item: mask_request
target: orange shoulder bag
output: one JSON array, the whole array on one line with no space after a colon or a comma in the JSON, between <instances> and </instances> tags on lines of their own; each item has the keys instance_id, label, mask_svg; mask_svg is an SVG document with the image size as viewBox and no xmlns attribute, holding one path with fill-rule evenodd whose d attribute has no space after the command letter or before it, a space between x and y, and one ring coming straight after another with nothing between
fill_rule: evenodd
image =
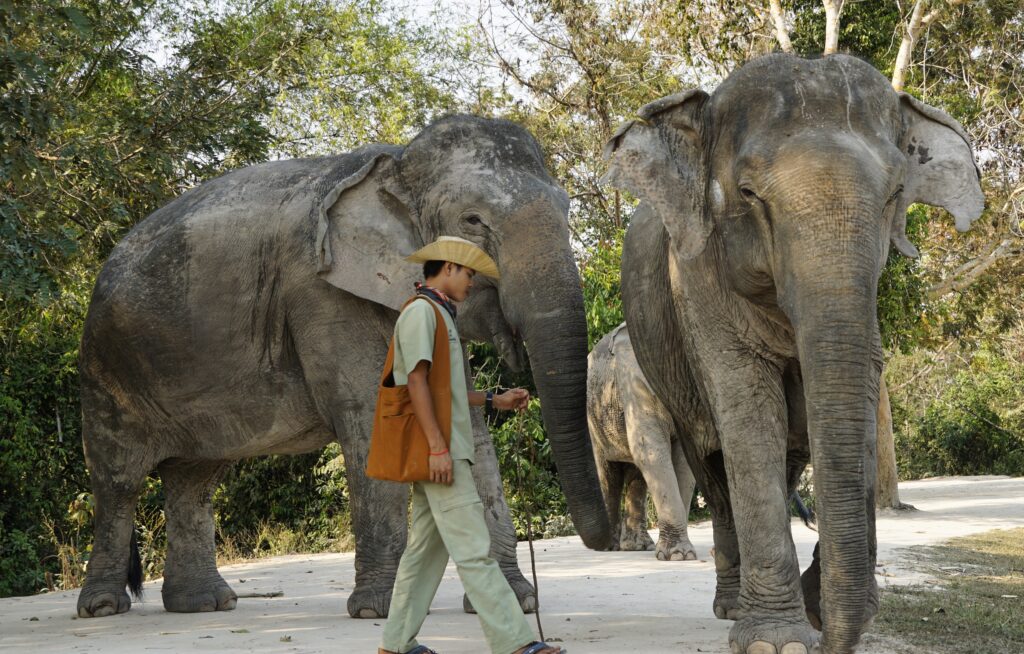
<instances>
[{"instance_id":1,"label":"orange shoulder bag","mask_svg":"<svg viewBox=\"0 0 1024 654\"><path fill-rule=\"evenodd\" d=\"M368 477L383 480L401 482L428 481L430 477L429 468L429 444L414 412L407 385L395 385L393 373L395 346L395 338L393 334L379 385L366 473ZM451 437L451 377L448 335L444 319L433 302L423 298L435 310L436 324L433 359L427 378L435 416L447 446ZM404 303L403 310L420 296L416 296Z\"/></svg>"}]
</instances>

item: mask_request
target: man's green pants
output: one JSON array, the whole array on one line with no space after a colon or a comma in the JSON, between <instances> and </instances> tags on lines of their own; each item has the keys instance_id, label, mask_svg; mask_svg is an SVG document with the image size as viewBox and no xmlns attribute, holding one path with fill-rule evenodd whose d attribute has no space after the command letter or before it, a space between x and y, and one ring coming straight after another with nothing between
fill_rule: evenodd
<instances>
[{"instance_id":1,"label":"man's green pants","mask_svg":"<svg viewBox=\"0 0 1024 654\"><path fill-rule=\"evenodd\" d=\"M457 459L453 464L454 483L450 486L426 482L413 483L412 518L408 543L398 568L388 619L383 632L382 647L387 651L404 653L418 646L416 639L442 578L450 556L454 561L465 591L478 615L486 639L493 654L509 654L535 640L517 599L495 561L489 556L490 540L481 503L474 483L470 463Z\"/></svg>"}]
</instances>

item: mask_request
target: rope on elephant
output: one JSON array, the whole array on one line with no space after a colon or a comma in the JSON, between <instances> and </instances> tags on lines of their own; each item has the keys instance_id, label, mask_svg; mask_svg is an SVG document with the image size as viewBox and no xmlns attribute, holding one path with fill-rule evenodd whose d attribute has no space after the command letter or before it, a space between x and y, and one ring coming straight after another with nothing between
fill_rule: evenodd
<instances>
[{"instance_id":1,"label":"rope on elephant","mask_svg":"<svg viewBox=\"0 0 1024 654\"><path fill-rule=\"evenodd\" d=\"M535 614L540 640L546 641L541 621L541 607L532 531L532 514L531 507L535 496L532 492L526 498L522 475L521 456L516 456L516 464L517 490L522 498L526 520L526 533L530 552L532 575L536 601ZM521 413L517 413L513 419L517 421L517 444L520 450L525 442L530 454L531 477L536 465L535 447L532 438L527 438L525 431L525 418ZM536 488L532 483L530 488Z\"/></svg>"}]
</instances>

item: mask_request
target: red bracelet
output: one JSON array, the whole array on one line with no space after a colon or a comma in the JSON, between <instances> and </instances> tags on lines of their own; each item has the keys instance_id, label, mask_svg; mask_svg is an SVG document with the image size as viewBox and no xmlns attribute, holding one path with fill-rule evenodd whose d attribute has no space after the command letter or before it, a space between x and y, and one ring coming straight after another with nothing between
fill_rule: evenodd
<instances>
[{"instance_id":1,"label":"red bracelet","mask_svg":"<svg viewBox=\"0 0 1024 654\"><path fill-rule=\"evenodd\" d=\"M446 454L449 452L449 448L439 452L429 452L430 456L438 456Z\"/></svg>"}]
</instances>

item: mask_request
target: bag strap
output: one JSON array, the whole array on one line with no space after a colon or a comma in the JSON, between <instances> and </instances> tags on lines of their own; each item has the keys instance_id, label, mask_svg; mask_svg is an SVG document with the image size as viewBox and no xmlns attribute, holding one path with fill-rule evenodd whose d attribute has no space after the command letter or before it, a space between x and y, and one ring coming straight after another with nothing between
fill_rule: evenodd
<instances>
[{"instance_id":1,"label":"bag strap","mask_svg":"<svg viewBox=\"0 0 1024 654\"><path fill-rule=\"evenodd\" d=\"M436 305L427 298L421 295L414 295L403 304L400 313L413 302L418 299L422 299L428 303L434 311L436 320L434 352L437 353L441 345L447 346L447 330L445 326L444 319ZM393 369L395 349L395 337L393 333L380 381L378 386L383 387L386 380L393 375Z\"/></svg>"}]
</instances>

